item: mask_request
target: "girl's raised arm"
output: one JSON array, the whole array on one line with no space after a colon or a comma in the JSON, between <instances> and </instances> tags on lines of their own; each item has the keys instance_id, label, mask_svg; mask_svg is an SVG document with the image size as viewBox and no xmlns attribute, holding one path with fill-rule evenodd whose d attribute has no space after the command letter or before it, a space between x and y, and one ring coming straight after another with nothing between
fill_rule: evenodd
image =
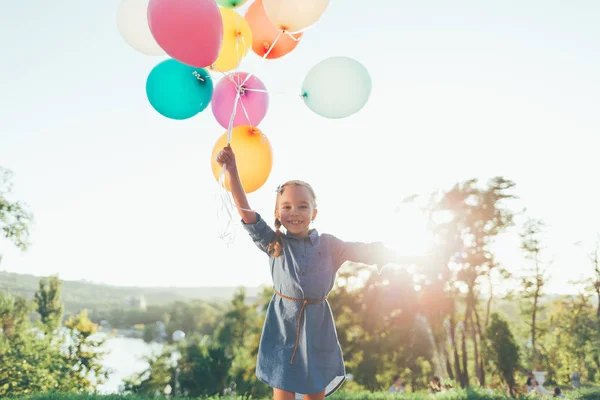
<instances>
[{"instance_id":1,"label":"girl's raised arm","mask_svg":"<svg viewBox=\"0 0 600 400\"><path fill-rule=\"evenodd\" d=\"M257 222L256 212L251 210L248 200L240 179L234 154L229 144L217 155L217 161L220 166L225 165L226 173L226 180L230 185L232 196L242 220L247 224L253 224Z\"/></svg>"}]
</instances>

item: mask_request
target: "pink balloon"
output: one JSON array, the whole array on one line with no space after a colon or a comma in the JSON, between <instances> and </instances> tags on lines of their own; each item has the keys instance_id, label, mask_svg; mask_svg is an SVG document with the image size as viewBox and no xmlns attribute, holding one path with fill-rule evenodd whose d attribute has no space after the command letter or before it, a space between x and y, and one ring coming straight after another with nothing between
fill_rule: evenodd
<instances>
[{"instance_id":1,"label":"pink balloon","mask_svg":"<svg viewBox=\"0 0 600 400\"><path fill-rule=\"evenodd\" d=\"M249 125L257 127L264 118L267 112L269 100L265 85L256 77L247 73L239 72L222 78L215 87L211 101L213 114L220 125L228 129L236 98L238 91L241 94L237 104L236 111L232 126Z\"/></svg>"},{"instance_id":2,"label":"pink balloon","mask_svg":"<svg viewBox=\"0 0 600 400\"><path fill-rule=\"evenodd\" d=\"M148 21L151 32L158 45L170 56L180 62L191 66L201 68L208 67L214 63L218 57L221 46L223 34L223 26L221 14L215 0L150 0L148 7Z\"/></svg>"}]
</instances>

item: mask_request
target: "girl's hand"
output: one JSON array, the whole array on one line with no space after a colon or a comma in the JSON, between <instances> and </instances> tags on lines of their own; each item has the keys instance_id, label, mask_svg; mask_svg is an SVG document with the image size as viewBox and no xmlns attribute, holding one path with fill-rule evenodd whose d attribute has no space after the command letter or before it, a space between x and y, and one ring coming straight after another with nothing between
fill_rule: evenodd
<instances>
[{"instance_id":1,"label":"girl's hand","mask_svg":"<svg viewBox=\"0 0 600 400\"><path fill-rule=\"evenodd\" d=\"M229 144L221 150L217 156L216 160L220 167L221 166L226 165L227 169L232 170L236 168L236 161L235 156L232 149Z\"/></svg>"}]
</instances>

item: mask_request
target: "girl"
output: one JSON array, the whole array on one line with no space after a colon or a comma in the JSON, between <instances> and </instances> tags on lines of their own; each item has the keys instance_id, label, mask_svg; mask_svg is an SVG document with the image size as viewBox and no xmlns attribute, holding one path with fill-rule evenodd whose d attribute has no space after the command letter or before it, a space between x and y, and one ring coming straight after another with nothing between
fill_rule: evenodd
<instances>
[{"instance_id":1,"label":"girl","mask_svg":"<svg viewBox=\"0 0 600 400\"><path fill-rule=\"evenodd\" d=\"M218 164L226 167L226 176L243 225L258 248L268 255L274 287L274 293L268 308L258 351L256 371L257 378L273 388L274 400L293 400L296 394L304 394L304 400L321 400L339 388L345 379L345 367L331 310L326 298L333 286L337 271L344 262L351 261L382 267L391 262L402 264L411 263L415 260L395 256L380 244L372 243L345 242L332 235L320 233L308 227L317 215L316 195L310 185L301 181L289 181L280 186L277 191L275 211L275 230L271 229L257 212L251 210L238 174L234 153L228 144L217 156ZM285 233L280 230L283 225Z\"/></svg>"}]
</instances>

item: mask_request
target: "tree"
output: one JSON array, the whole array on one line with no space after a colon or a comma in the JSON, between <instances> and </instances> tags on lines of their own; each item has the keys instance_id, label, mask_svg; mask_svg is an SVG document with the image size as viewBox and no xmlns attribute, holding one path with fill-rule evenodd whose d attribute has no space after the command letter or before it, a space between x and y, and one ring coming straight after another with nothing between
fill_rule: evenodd
<instances>
[{"instance_id":1,"label":"tree","mask_svg":"<svg viewBox=\"0 0 600 400\"><path fill-rule=\"evenodd\" d=\"M574 297L566 297L555 302L552 307L553 311L550 315L550 325L551 333L548 337L547 353L551 358L550 367L551 379L560 383L566 384L570 382L570 376L573 371L587 371L587 377L591 382L600 369L599 355L600 349L600 327L595 318L595 311L590 299L590 292L583 291Z\"/></svg>"},{"instance_id":2,"label":"tree","mask_svg":"<svg viewBox=\"0 0 600 400\"><path fill-rule=\"evenodd\" d=\"M523 231L520 235L522 241L521 248L524 251L526 258L533 262L533 269L530 269L529 273L521 278L523 288L521 297L525 302L525 307L522 308L522 313L529 318L531 352L529 358L530 368L538 368L539 358L540 354L537 345L537 340L540 335L539 322L539 315L544 309L541 300L543 296L543 288L546 282L546 269L542 267L541 254L543 250L540 236L543 230L544 225L541 221L533 219L528 219L525 224Z\"/></svg>"},{"instance_id":3,"label":"tree","mask_svg":"<svg viewBox=\"0 0 600 400\"><path fill-rule=\"evenodd\" d=\"M212 396L222 394L224 389L228 386L229 373L232 363L232 359L226 353L226 349L216 343L207 343L206 340L195 338L182 345L181 358L179 362L180 368L179 382L181 386L181 393L191 397L208 396Z\"/></svg>"},{"instance_id":4,"label":"tree","mask_svg":"<svg viewBox=\"0 0 600 400\"><path fill-rule=\"evenodd\" d=\"M406 371L413 387L421 385L422 370L431 371L430 365L434 365L435 349L429 340L428 333L416 327L418 307L418 298L411 275L404 269L384 269L380 275L370 274L367 267L361 264L349 263L340 270L334 290L330 294L328 300L334 315L339 341L342 347L347 368L354 376L353 382L369 390L387 389L392 374ZM426 364L428 368L420 368Z\"/></svg>"},{"instance_id":5,"label":"tree","mask_svg":"<svg viewBox=\"0 0 600 400\"><path fill-rule=\"evenodd\" d=\"M244 337L239 347L233 349L233 355L232 364L229 374L230 379L235 385L235 391L239 394L253 398L267 398L272 392L271 388L267 385L261 382L256 376L255 371L257 360L258 352L266 311L273 295L273 291L271 287L265 287L251 307L252 312L249 312L245 315L251 317L246 319L248 326L245 330Z\"/></svg>"},{"instance_id":6,"label":"tree","mask_svg":"<svg viewBox=\"0 0 600 400\"><path fill-rule=\"evenodd\" d=\"M47 392L55 389L58 383L51 367L54 361L61 358L59 347L52 345L44 338L39 337L31 326L28 316L31 306L24 297L15 297L7 293L0 292L0 328L2 332L0 336L0 398L25 395L35 392Z\"/></svg>"},{"instance_id":7,"label":"tree","mask_svg":"<svg viewBox=\"0 0 600 400\"><path fill-rule=\"evenodd\" d=\"M502 177L494 177L482 188L476 178L457 184L446 192L433 194L426 209L430 220L430 224L440 256L439 265L446 265L437 273L446 280L445 288L452 302L460 298L464 301L465 309L460 331L462 342L461 351L463 360L459 360L458 341L455 336L459 325L456 321L457 304L451 304L448 308L451 313L448 318L449 324L449 336L453 348L455 375L463 388L469 385L469 362L467 336L471 339L474 358L475 373L481 386L485 386L485 375L483 354L480 350L480 342L484 335L479 310L480 281L482 277L488 277L499 266L490 248L496 237L512 225L514 214L506 202L516 197L512 193L515 183Z\"/></svg>"},{"instance_id":8,"label":"tree","mask_svg":"<svg viewBox=\"0 0 600 400\"><path fill-rule=\"evenodd\" d=\"M83 311L76 316L72 316L66 321L65 325L68 330L68 335L65 339L65 344L66 350L62 354L62 358L57 363L54 368L59 377L59 381L62 391L75 391L80 392L95 389L108 378L108 372L103 366L102 361L105 353L100 350L104 344L104 340L97 340L92 337L97 332L98 326L88 319L87 311Z\"/></svg>"},{"instance_id":9,"label":"tree","mask_svg":"<svg viewBox=\"0 0 600 400\"><path fill-rule=\"evenodd\" d=\"M30 226L33 221L33 217L25 205L18 201L13 201L9 200L9 196L12 191L12 185L11 180L12 176L12 172L4 168L0 167L0 226L2 234L4 238L10 240L20 249L26 250L30 244Z\"/></svg>"},{"instance_id":10,"label":"tree","mask_svg":"<svg viewBox=\"0 0 600 400\"><path fill-rule=\"evenodd\" d=\"M31 309L31 307L24 297L15 297L7 293L0 292L0 328L5 337L11 337L23 332L29 328L29 324L28 315Z\"/></svg>"},{"instance_id":11,"label":"tree","mask_svg":"<svg viewBox=\"0 0 600 400\"><path fill-rule=\"evenodd\" d=\"M590 285L592 289L596 295L597 299L596 313L596 317L600 322L600 238L596 243L594 250L589 254L589 258L592 264L594 270L594 274L590 281Z\"/></svg>"},{"instance_id":12,"label":"tree","mask_svg":"<svg viewBox=\"0 0 600 400\"><path fill-rule=\"evenodd\" d=\"M47 281L42 278L39 283L39 290L34 294L34 299L39 315L40 313L41 321L45 328L47 333L52 333L61 325L64 308L61 298L62 288L62 284L58 277L54 276Z\"/></svg>"},{"instance_id":13,"label":"tree","mask_svg":"<svg viewBox=\"0 0 600 400\"><path fill-rule=\"evenodd\" d=\"M253 306L246 303L246 293L243 287L235 293L230 306L230 310L226 313L222 322L218 328L215 335L215 340L221 346L225 348L227 352L231 355L235 349L243 346L245 338L252 328L257 317L257 313Z\"/></svg>"},{"instance_id":14,"label":"tree","mask_svg":"<svg viewBox=\"0 0 600 400\"><path fill-rule=\"evenodd\" d=\"M157 393L163 393L167 385L174 387L173 377L174 373L171 357L171 350L168 348L158 354L154 354L143 358L148 363L148 367L142 372L124 380L124 392L127 393L149 396L153 396Z\"/></svg>"},{"instance_id":15,"label":"tree","mask_svg":"<svg viewBox=\"0 0 600 400\"><path fill-rule=\"evenodd\" d=\"M505 383L508 385L511 396L515 397L515 388L516 384L514 374L519 365L519 348L511 331L507 322L502 319L496 312L491 315L491 322L486 332L488 358L493 364Z\"/></svg>"},{"instance_id":16,"label":"tree","mask_svg":"<svg viewBox=\"0 0 600 400\"><path fill-rule=\"evenodd\" d=\"M107 378L107 373L102 364L103 353L99 350L104 342L92 339L98 327L90 321L85 312L69 319L66 324L68 331L66 336L58 330L49 331L44 335L32 325L29 319L29 313L35 305L22 297L14 297L9 294L0 292L0 386L0 397L20 396L38 392L60 391L65 392L87 392L93 390ZM60 301L59 295L54 299Z\"/></svg>"}]
</instances>

